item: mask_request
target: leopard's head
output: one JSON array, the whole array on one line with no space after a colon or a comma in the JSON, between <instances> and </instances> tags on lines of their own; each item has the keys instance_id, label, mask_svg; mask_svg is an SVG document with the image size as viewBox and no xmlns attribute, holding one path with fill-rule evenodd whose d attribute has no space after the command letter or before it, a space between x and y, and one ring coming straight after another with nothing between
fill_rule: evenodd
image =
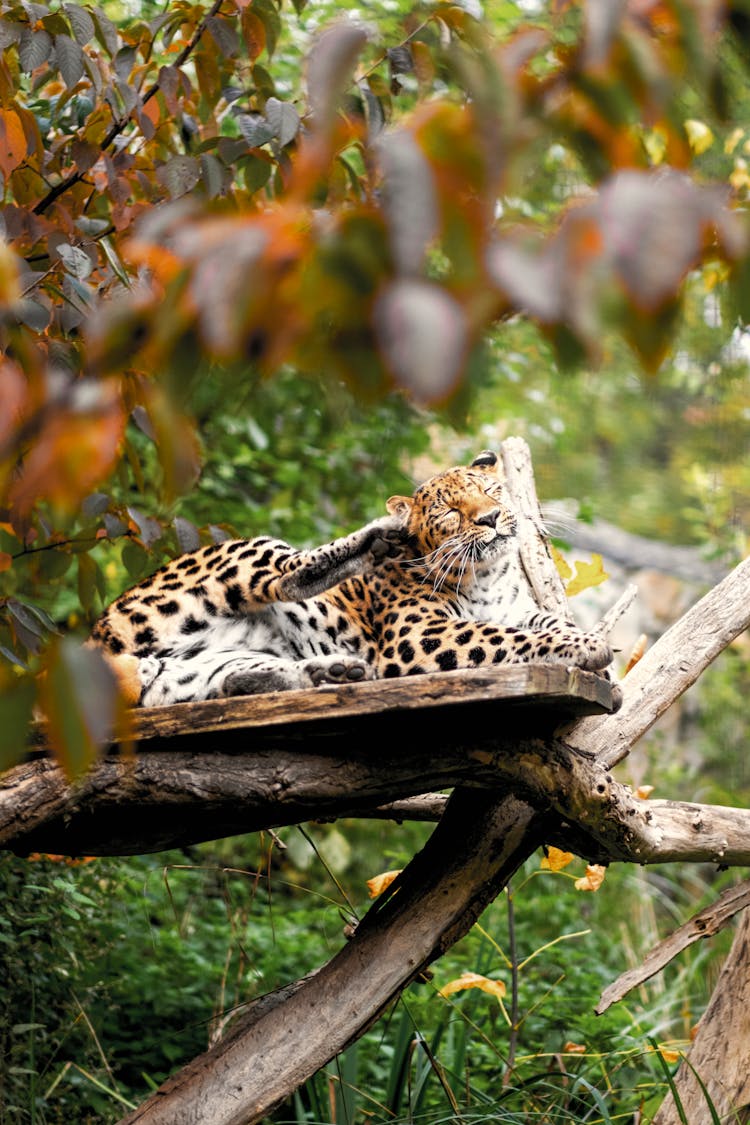
<instances>
[{"instance_id":1,"label":"leopard's head","mask_svg":"<svg viewBox=\"0 0 750 1125\"><path fill-rule=\"evenodd\" d=\"M403 517L406 530L426 568L442 586L447 579L458 585L462 576L491 569L499 557L517 548L517 520L509 506L508 496L500 475L498 455L484 450L467 466L455 467L433 477L420 486L411 497L395 496L387 501L388 512Z\"/></svg>"}]
</instances>

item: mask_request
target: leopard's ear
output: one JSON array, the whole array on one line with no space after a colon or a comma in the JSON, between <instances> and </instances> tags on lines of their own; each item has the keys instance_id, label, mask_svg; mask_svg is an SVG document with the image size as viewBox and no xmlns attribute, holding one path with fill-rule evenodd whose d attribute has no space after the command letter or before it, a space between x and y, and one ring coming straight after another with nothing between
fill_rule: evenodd
<instances>
[{"instance_id":1,"label":"leopard's ear","mask_svg":"<svg viewBox=\"0 0 750 1125\"><path fill-rule=\"evenodd\" d=\"M413 500L411 497L399 496L391 496L386 503L386 507L389 514L403 517L405 521L411 514L413 507Z\"/></svg>"},{"instance_id":2,"label":"leopard's ear","mask_svg":"<svg viewBox=\"0 0 750 1125\"><path fill-rule=\"evenodd\" d=\"M476 467L484 469L496 469L499 473L499 459L497 454L493 451L487 450L483 450L471 462L470 467Z\"/></svg>"}]
</instances>

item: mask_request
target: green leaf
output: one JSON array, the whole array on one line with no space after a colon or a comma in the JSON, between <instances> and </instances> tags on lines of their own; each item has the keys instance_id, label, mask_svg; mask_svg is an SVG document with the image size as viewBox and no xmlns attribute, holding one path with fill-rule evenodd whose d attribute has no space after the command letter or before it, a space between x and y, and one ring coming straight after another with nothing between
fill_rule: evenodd
<instances>
[{"instance_id":1,"label":"green leaf","mask_svg":"<svg viewBox=\"0 0 750 1125\"><path fill-rule=\"evenodd\" d=\"M421 271L428 246L438 233L438 205L431 167L412 135L403 130L384 135L376 147L384 176L383 203L389 229L391 248L399 273L415 274Z\"/></svg>"},{"instance_id":2,"label":"green leaf","mask_svg":"<svg viewBox=\"0 0 750 1125\"><path fill-rule=\"evenodd\" d=\"M201 545L199 532L195 526L188 520L181 517L175 517L173 524L180 549L183 553L187 553L197 550Z\"/></svg>"},{"instance_id":3,"label":"green leaf","mask_svg":"<svg viewBox=\"0 0 750 1125\"><path fill-rule=\"evenodd\" d=\"M237 125L250 148L258 148L274 138L275 132L274 128L266 118L259 114L243 114L237 116Z\"/></svg>"},{"instance_id":4,"label":"green leaf","mask_svg":"<svg viewBox=\"0 0 750 1125\"><path fill-rule=\"evenodd\" d=\"M122 561L131 579L135 581L139 580L143 575L148 563L148 554L139 544L129 543L123 548L122 555Z\"/></svg>"},{"instance_id":5,"label":"green leaf","mask_svg":"<svg viewBox=\"0 0 750 1125\"><path fill-rule=\"evenodd\" d=\"M107 50L112 58L115 56L119 47L119 38L116 27L106 14L99 8L94 8L92 13L95 26L95 32L98 39Z\"/></svg>"},{"instance_id":6,"label":"green leaf","mask_svg":"<svg viewBox=\"0 0 750 1125\"><path fill-rule=\"evenodd\" d=\"M229 20L218 16L211 16L206 21L207 28L220 51L226 58L232 58L239 53L239 38L235 27Z\"/></svg>"},{"instance_id":7,"label":"green leaf","mask_svg":"<svg viewBox=\"0 0 750 1125\"><path fill-rule=\"evenodd\" d=\"M178 198L193 189L201 178L201 166L199 160L194 157L186 155L179 155L172 158L156 170L156 178L167 190L172 199Z\"/></svg>"},{"instance_id":8,"label":"green leaf","mask_svg":"<svg viewBox=\"0 0 750 1125\"><path fill-rule=\"evenodd\" d=\"M421 280L402 280L391 283L377 299L374 311L374 327L381 354L397 385L409 392L418 403L431 403L446 399L457 388L468 353L468 331L464 313L457 301L440 286Z\"/></svg>"},{"instance_id":9,"label":"green leaf","mask_svg":"<svg viewBox=\"0 0 750 1125\"><path fill-rule=\"evenodd\" d=\"M254 0L252 7L254 12L260 19L263 24L266 35L266 50L269 58L273 55L281 30L281 19L273 0Z\"/></svg>"},{"instance_id":10,"label":"green leaf","mask_svg":"<svg viewBox=\"0 0 750 1125\"><path fill-rule=\"evenodd\" d=\"M33 31L26 29L22 35L19 47L19 57L22 69L26 72L30 73L47 61L52 52L53 46L52 37L44 30Z\"/></svg>"},{"instance_id":11,"label":"green leaf","mask_svg":"<svg viewBox=\"0 0 750 1125\"><path fill-rule=\"evenodd\" d=\"M281 101L274 97L269 97L266 102L265 113L269 125L273 130L273 134L278 140L282 148L296 137L300 124L300 117L295 107L290 103Z\"/></svg>"},{"instance_id":12,"label":"green leaf","mask_svg":"<svg viewBox=\"0 0 750 1125\"><path fill-rule=\"evenodd\" d=\"M344 89L350 82L355 64L367 40L367 31L359 24L339 23L323 31L309 54L307 73L309 98L314 117L324 128L329 126L337 111L339 99Z\"/></svg>"},{"instance_id":13,"label":"green leaf","mask_svg":"<svg viewBox=\"0 0 750 1125\"><path fill-rule=\"evenodd\" d=\"M26 751L28 738L28 733L32 718L32 710L35 698L35 685L31 677L20 677L7 669L0 668L0 770L8 768L22 759Z\"/></svg>"}]
</instances>

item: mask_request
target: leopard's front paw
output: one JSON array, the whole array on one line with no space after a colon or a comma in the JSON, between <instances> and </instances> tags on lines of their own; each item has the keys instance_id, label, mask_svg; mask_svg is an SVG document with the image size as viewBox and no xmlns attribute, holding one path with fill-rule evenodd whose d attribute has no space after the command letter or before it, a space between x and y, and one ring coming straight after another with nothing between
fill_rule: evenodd
<instances>
[{"instance_id":1,"label":"leopard's front paw","mask_svg":"<svg viewBox=\"0 0 750 1125\"><path fill-rule=\"evenodd\" d=\"M584 634L582 644L582 658L575 662L586 671L600 671L612 663L614 654L608 641L604 635L594 632Z\"/></svg>"},{"instance_id":2,"label":"leopard's front paw","mask_svg":"<svg viewBox=\"0 0 750 1125\"><path fill-rule=\"evenodd\" d=\"M389 515L375 521L368 527L371 534L366 551L368 562L375 567L385 559L402 557L409 537L401 517Z\"/></svg>"}]
</instances>

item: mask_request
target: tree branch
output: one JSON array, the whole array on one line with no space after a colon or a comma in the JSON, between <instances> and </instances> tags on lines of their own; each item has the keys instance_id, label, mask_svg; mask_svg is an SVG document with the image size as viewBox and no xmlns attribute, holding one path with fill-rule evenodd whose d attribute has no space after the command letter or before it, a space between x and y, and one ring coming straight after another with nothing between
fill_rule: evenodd
<instances>
[{"instance_id":1,"label":"tree branch","mask_svg":"<svg viewBox=\"0 0 750 1125\"><path fill-rule=\"evenodd\" d=\"M712 903L652 948L639 966L625 972L604 990L595 1009L596 1014L600 1015L616 1002L659 972L672 960L692 944L720 932L733 918L737 912L750 905L750 881L745 881L727 889Z\"/></svg>"},{"instance_id":2,"label":"tree branch","mask_svg":"<svg viewBox=\"0 0 750 1125\"><path fill-rule=\"evenodd\" d=\"M400 990L469 929L483 908L494 898L518 866L545 837L545 818L511 797L457 791L426 847L409 864L389 894L376 901L349 943L310 980L303 983L286 1001L236 1031L178 1073L120 1125L195 1125L210 1120L213 1125L251 1125L261 1120L295 1088L362 1033Z\"/></svg>"},{"instance_id":3,"label":"tree branch","mask_svg":"<svg viewBox=\"0 0 750 1125\"><path fill-rule=\"evenodd\" d=\"M750 626L750 558L742 562L665 632L627 675L624 705L615 717L582 719L566 737L570 744L589 753L596 753L609 769L626 757L631 747L737 636Z\"/></svg>"}]
</instances>

